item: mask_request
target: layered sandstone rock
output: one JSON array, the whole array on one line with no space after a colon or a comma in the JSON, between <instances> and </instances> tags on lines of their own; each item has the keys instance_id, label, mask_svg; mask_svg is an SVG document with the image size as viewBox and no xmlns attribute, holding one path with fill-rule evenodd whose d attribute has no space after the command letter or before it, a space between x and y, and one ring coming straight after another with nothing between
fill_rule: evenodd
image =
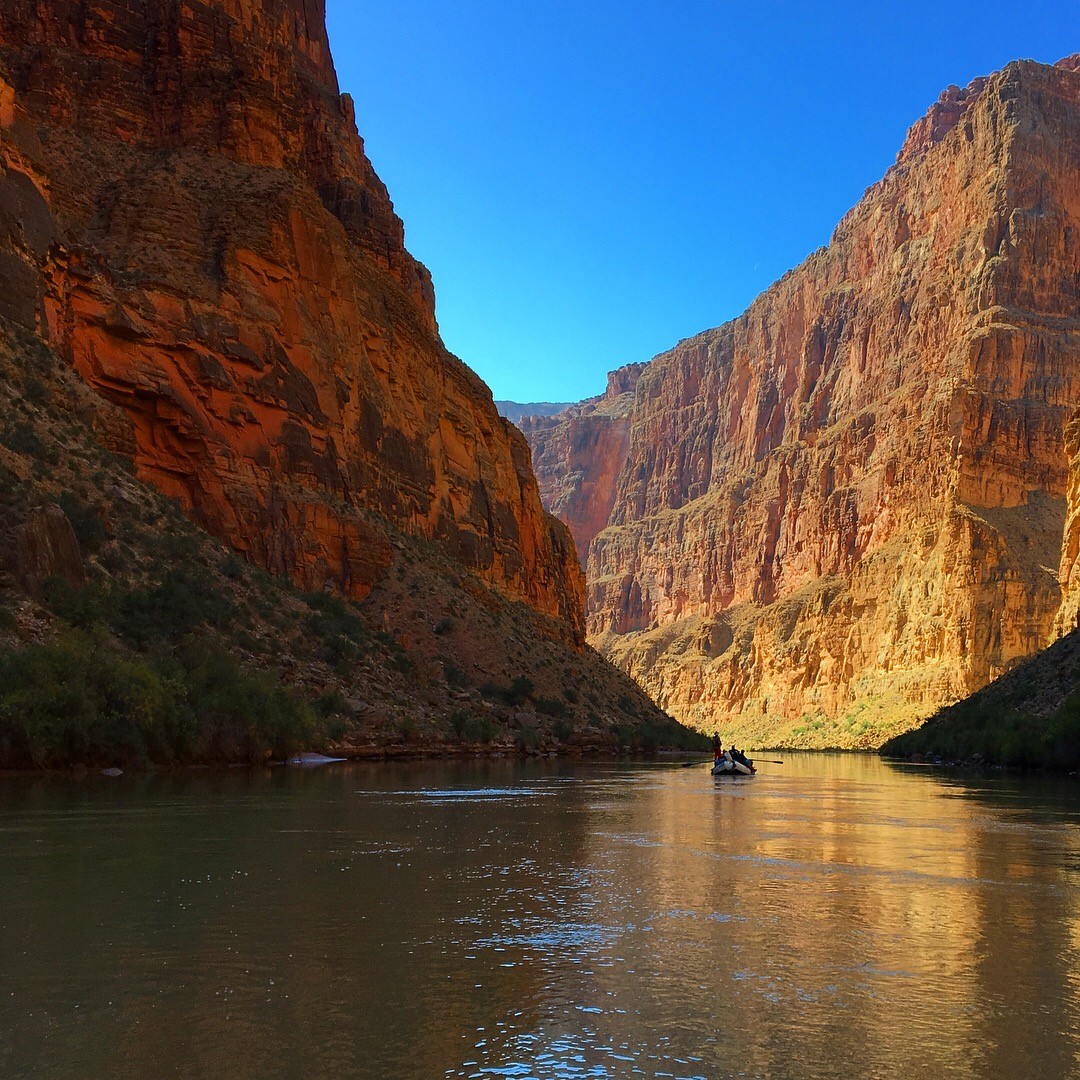
<instances>
[{"instance_id":1,"label":"layered sandstone rock","mask_svg":"<svg viewBox=\"0 0 1080 1080\"><path fill-rule=\"evenodd\" d=\"M131 428L110 434L114 448L132 457L139 475L180 500L198 521L259 564L312 589L331 584L357 599L367 594L391 559L381 519L430 540L497 588L582 631L583 582L568 533L542 510L524 439L496 414L489 390L438 340L430 276L404 249L402 225L363 151L349 98L339 94L327 41L322 0L3 0L0 7L0 263L5 279L0 314L37 331L97 389L125 409Z\"/></svg>"},{"instance_id":2,"label":"layered sandstone rock","mask_svg":"<svg viewBox=\"0 0 1080 1080\"><path fill-rule=\"evenodd\" d=\"M912 130L895 166L840 223L830 244L775 284L739 318L656 357L640 375L630 414L629 441L620 463L603 453L592 470L564 451L556 467L544 455L572 437L548 427L535 444L540 476L582 471L581 487L618 469L609 523L591 542L588 571L590 637L678 716L704 727L721 726L753 738L805 745L873 745L944 703L970 693L1050 641L1061 597L1058 576L1069 473L1062 431L1080 396L1080 75L1072 61L1053 68L1022 61L962 91L952 88ZM1080 512L1073 511L1062 576L1076 585ZM595 530L592 519L562 507L578 538Z\"/></svg>"},{"instance_id":3,"label":"layered sandstone rock","mask_svg":"<svg viewBox=\"0 0 1080 1080\"><path fill-rule=\"evenodd\" d=\"M1071 416L1065 430L1065 448L1069 463L1067 495L1067 510L1060 565L1060 579L1063 595L1055 626L1056 634L1065 634L1080 628L1080 409Z\"/></svg>"},{"instance_id":4,"label":"layered sandstone rock","mask_svg":"<svg viewBox=\"0 0 1080 1080\"><path fill-rule=\"evenodd\" d=\"M586 562L590 544L597 533L607 526L614 505L617 479L629 447L630 416L637 382L644 364L631 364L609 373L606 393L576 405L554 416L526 415L518 422L532 446L534 467L544 505L569 525L582 563Z\"/></svg>"}]
</instances>

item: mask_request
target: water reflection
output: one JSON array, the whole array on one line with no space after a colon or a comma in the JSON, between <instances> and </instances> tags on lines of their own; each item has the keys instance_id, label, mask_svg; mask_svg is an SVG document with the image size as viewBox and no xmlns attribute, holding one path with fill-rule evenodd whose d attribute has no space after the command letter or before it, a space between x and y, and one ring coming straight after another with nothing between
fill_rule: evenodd
<instances>
[{"instance_id":1,"label":"water reflection","mask_svg":"<svg viewBox=\"0 0 1080 1080\"><path fill-rule=\"evenodd\" d=\"M1080 829L1073 784L949 777L851 755L793 755L747 782L714 781L700 768L493 763L459 765L357 766L64 783L53 781L0 783L0 1074L6 1077L274 1077L973 1076L1068 1075L1077 1070Z\"/></svg>"}]
</instances>

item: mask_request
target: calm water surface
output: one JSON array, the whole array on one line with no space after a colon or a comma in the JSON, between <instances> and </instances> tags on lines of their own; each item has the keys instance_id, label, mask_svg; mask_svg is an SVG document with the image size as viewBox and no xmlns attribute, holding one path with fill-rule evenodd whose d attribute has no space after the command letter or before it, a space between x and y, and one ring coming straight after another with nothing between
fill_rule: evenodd
<instances>
[{"instance_id":1,"label":"calm water surface","mask_svg":"<svg viewBox=\"0 0 1080 1080\"><path fill-rule=\"evenodd\" d=\"M855 756L791 755L749 781L712 780L701 767L511 763L384 765L109 780L0 782L0 1077L352 1078L527 1077L1062 1077L1080 1074L1080 791L1075 782L957 778Z\"/></svg>"}]
</instances>

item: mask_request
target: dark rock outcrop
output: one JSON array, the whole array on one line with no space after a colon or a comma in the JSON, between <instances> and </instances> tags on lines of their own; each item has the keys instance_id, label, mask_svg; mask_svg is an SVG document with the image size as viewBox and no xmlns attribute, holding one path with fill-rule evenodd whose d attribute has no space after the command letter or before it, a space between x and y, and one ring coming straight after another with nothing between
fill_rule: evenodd
<instances>
[{"instance_id":1,"label":"dark rock outcrop","mask_svg":"<svg viewBox=\"0 0 1080 1080\"><path fill-rule=\"evenodd\" d=\"M70 521L60 506L48 505L35 508L17 520L12 515L0 523L0 553L7 568L20 588L31 596L42 597L50 579L61 579L75 586L84 584L86 577L82 552Z\"/></svg>"}]
</instances>

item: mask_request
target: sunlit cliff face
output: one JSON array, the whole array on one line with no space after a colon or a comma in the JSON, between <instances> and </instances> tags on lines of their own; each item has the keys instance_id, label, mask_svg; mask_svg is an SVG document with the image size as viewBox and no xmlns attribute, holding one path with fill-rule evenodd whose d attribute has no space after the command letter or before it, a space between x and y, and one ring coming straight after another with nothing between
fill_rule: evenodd
<instances>
[{"instance_id":1,"label":"sunlit cliff face","mask_svg":"<svg viewBox=\"0 0 1080 1080\"><path fill-rule=\"evenodd\" d=\"M1069 471L1063 435L1080 393L1080 341L1071 323L1078 301L1080 198L1080 78L1068 63L1055 69L1023 61L962 91L949 92L912 131L894 167L840 223L829 246L783 277L735 321L691 339L652 361L640 375L629 412L627 450L616 464L601 454L580 486L617 471L608 521L588 548L590 640L680 718L708 730L718 724L745 737L801 745L869 746L982 685L1048 643L1055 631ZM562 463L551 446L582 444L578 411L537 442L536 465L546 491ZM1070 543L1062 575L1072 582L1077 543ZM584 523L569 508L567 519L580 536Z\"/></svg>"},{"instance_id":2,"label":"sunlit cliff face","mask_svg":"<svg viewBox=\"0 0 1080 1080\"><path fill-rule=\"evenodd\" d=\"M579 641L583 630L583 582L568 533L542 510L523 440L497 416L488 389L438 340L430 276L404 249L402 225L363 151L349 99L338 94L320 3L313 0L230 0L229 4L131 0L44 5L14 0L0 12L0 148L6 173L0 198L10 282L0 312L37 330L93 387L124 408L130 427L111 436L116 450L132 458L140 476L181 501L196 519L254 561L309 588L333 587L357 599L367 595L390 561L385 522L428 540L508 596L562 619Z\"/></svg>"}]
</instances>

